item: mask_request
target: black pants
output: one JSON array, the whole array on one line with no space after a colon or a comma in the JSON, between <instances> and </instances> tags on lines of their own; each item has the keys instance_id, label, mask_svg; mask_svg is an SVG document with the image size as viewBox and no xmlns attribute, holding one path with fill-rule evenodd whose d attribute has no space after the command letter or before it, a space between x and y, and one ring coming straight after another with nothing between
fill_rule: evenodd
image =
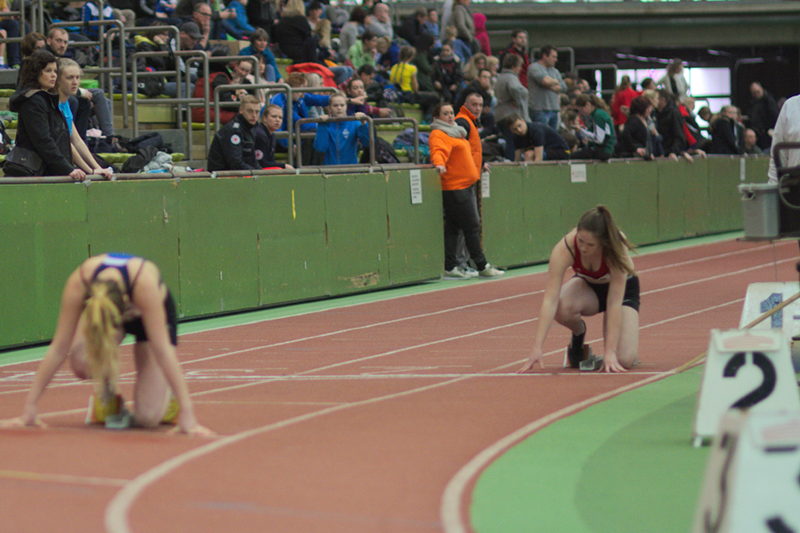
<instances>
[{"instance_id":1,"label":"black pants","mask_svg":"<svg viewBox=\"0 0 800 533\"><path fill-rule=\"evenodd\" d=\"M481 224L478 211L475 184L465 189L449 191L442 191L443 207L445 219L444 230L445 258L445 270L451 270L458 264L457 253L459 232L463 232L467 249L478 270L483 270L487 262L482 249L480 240Z\"/></svg>"}]
</instances>

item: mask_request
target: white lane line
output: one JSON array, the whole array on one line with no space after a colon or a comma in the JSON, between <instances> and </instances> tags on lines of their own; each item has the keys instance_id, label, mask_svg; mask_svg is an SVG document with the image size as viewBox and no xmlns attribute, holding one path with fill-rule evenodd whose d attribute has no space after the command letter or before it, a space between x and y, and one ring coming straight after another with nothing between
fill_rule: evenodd
<instances>
[{"instance_id":1,"label":"white lane line","mask_svg":"<svg viewBox=\"0 0 800 533\"><path fill-rule=\"evenodd\" d=\"M251 437L287 427L329 414L352 408L368 405L411 395L436 389L473 378L462 376L445 381L379 397L338 405L224 437L169 459L142 473L121 489L106 508L105 519L107 533L132 533L127 519L129 510L140 494L148 487L184 464ZM721 304L648 325L652 326L710 311L743 300L739 299ZM605 394L612 395L634 387L637 383L642 385L669 375L676 369L655 374L629 386L620 388ZM545 356L562 355L563 349L550 351ZM215 392L255 385L245 384L234 387L218 389ZM507 364L487 370L487 372L496 371L511 365ZM510 364L519 365L523 359ZM198 396L205 393L192 394Z\"/></svg>"},{"instance_id":2,"label":"white lane line","mask_svg":"<svg viewBox=\"0 0 800 533\"><path fill-rule=\"evenodd\" d=\"M76 485L81 485L111 487L122 487L131 480L126 479L94 477L33 472L27 471L5 470L0 470L0 480L7 479L51 483L58 483Z\"/></svg>"}]
</instances>

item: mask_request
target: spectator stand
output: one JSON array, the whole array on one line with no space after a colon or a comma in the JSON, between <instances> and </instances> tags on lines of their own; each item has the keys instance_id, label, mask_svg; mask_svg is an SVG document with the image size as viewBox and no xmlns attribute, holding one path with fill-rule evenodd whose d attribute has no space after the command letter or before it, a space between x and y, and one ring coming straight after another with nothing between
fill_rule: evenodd
<instances>
[{"instance_id":1,"label":"spectator stand","mask_svg":"<svg viewBox=\"0 0 800 533\"><path fill-rule=\"evenodd\" d=\"M131 91L131 98L133 126L133 137L139 136L139 106L143 104L150 105L166 105L173 107L177 104L177 112L174 117L178 130L182 127L182 116L185 110L187 129L187 157L193 160L193 151L191 133L192 124L188 116L188 104L205 105L206 116L210 108L208 98L174 97L143 98L139 96L137 91ZM201 61L204 78L208 80L209 71L208 52L201 50L177 50L173 52L163 51L140 51L133 54L134 63L140 57L165 57L175 55L175 71L155 72L139 72L134 68L132 75L132 87L137 87L139 77L175 75L177 83L177 94L183 94L183 83L189 84L189 66L187 62L186 67L185 79L182 78L178 62L178 57L197 58ZM206 121L205 134L206 146L210 142L209 125Z\"/></svg>"},{"instance_id":2,"label":"spectator stand","mask_svg":"<svg viewBox=\"0 0 800 533\"><path fill-rule=\"evenodd\" d=\"M121 33L121 41L126 43L130 35L141 33L151 30L157 29L169 32L176 47L176 51L180 50L179 28L173 25L155 26L136 26L127 28L123 25L111 29L105 36L109 61L108 73L110 86L113 87L115 77L120 77L120 97L123 101L122 110L122 123L124 128L128 128L130 112L128 100L132 98L131 93L136 92L137 84L132 81L129 92L128 78L133 76L132 72L127 72L127 51L125 46L120 46L120 67L113 67L113 58L112 47L113 39L117 33ZM133 70L137 70L136 65L136 57L133 55ZM158 73L162 76L172 71ZM176 72L177 70L177 59L176 61Z\"/></svg>"}]
</instances>

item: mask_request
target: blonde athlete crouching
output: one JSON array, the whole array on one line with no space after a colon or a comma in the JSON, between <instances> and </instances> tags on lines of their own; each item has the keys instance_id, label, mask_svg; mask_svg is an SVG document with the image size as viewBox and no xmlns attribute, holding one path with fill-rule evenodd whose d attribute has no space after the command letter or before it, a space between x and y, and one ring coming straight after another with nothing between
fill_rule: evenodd
<instances>
[{"instance_id":1,"label":"blonde athlete crouching","mask_svg":"<svg viewBox=\"0 0 800 533\"><path fill-rule=\"evenodd\" d=\"M567 353L570 366L577 369L583 356L583 347L586 325L582 317L604 312L604 337L605 349L601 370L607 372L622 372L638 364L639 296L639 281L628 253L633 247L616 225L606 206L599 205L583 214L576 227L555 245L549 258L548 279L539 315L536 336L529 360L520 372L531 372L537 363L543 368L543 346L548 332L554 320L570 329L573 334ZM575 275L564 282L564 273L570 266Z\"/></svg>"},{"instance_id":2,"label":"blonde athlete crouching","mask_svg":"<svg viewBox=\"0 0 800 533\"><path fill-rule=\"evenodd\" d=\"M177 335L177 320L174 303L156 265L142 258L123 254L103 254L86 259L68 278L62 297L60 312L54 337L38 369L27 397L22 416L1 423L2 427L44 426L37 414L37 402L67 356L75 374L80 378L93 378L95 383L94 406L90 406L90 415L87 420L100 422L123 407L118 391L119 363L118 346L127 332L135 335L134 355L136 371L133 418L136 426L156 427L164 420L171 403L170 391L180 407L176 422L181 432L200 435L212 435L212 431L197 423L188 390L176 355Z\"/></svg>"}]
</instances>

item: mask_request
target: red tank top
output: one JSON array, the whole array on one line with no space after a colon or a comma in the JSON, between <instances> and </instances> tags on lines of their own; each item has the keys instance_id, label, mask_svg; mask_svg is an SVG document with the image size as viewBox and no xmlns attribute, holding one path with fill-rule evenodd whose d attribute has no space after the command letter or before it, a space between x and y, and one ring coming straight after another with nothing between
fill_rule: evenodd
<instances>
[{"instance_id":1,"label":"red tank top","mask_svg":"<svg viewBox=\"0 0 800 533\"><path fill-rule=\"evenodd\" d=\"M574 258L572 268L576 275L584 279L588 282L598 284L610 283L610 272L604 258L602 258L600 266L596 271L589 270L582 265L580 252L577 243L577 236L574 237L572 250L567 246ZM566 237L565 239L565 246L566 244Z\"/></svg>"}]
</instances>

